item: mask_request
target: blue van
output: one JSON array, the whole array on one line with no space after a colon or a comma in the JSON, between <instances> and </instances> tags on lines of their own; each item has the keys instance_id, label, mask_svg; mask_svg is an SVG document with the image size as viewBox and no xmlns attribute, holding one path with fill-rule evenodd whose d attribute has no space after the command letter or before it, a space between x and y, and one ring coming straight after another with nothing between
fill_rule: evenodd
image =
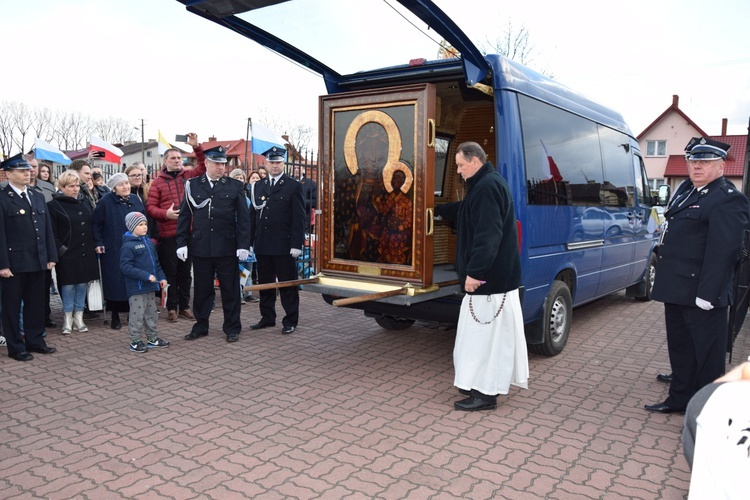
<instances>
[{"instance_id":1,"label":"blue van","mask_svg":"<svg viewBox=\"0 0 750 500\"><path fill-rule=\"evenodd\" d=\"M430 0L371 1L179 0L188 10L262 44L295 63L322 76L328 93L319 98L319 195L316 275L302 286L338 306L358 308L386 329L405 329L418 320L456 323L462 298L454 265L456 234L449 223L434 219L434 206L462 199L465 189L453 162L457 145L465 141L478 141L510 186L515 202L523 270L522 300L528 345L533 352L553 356L562 351L569 335L573 308L624 288L629 296L649 300L654 275L657 222L653 220L652 200L638 143L620 114L591 101L554 80L499 55L483 55L447 15ZM405 50L427 50L438 59L404 59Z\"/></svg>"}]
</instances>

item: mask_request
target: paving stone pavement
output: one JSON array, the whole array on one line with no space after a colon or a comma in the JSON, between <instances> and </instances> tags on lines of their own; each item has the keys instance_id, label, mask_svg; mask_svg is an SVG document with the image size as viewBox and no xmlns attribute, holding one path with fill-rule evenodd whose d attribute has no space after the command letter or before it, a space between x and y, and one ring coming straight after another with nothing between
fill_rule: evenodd
<instances>
[{"instance_id":1,"label":"paving stone pavement","mask_svg":"<svg viewBox=\"0 0 750 500\"><path fill-rule=\"evenodd\" d=\"M642 404L662 401L668 388L654 377L668 368L662 304L635 302L620 293L575 310L573 332L564 353L552 358L530 355L530 390L512 389L493 412L455 412L451 404L460 397L452 386L452 346L455 330L444 325L419 324L403 332L384 331L359 311L332 308L317 295L302 293L300 328L284 337L279 326L251 333L248 327L259 319L257 304L243 305L242 318L245 328L238 343L226 343L221 332L221 311L214 312L210 336L191 342L182 339L192 322L167 323L164 311L160 316L160 334L173 344L141 355L128 351L127 330L112 331L99 320L87 321L91 331L62 337L57 329L49 329L48 342L60 352L23 363L0 356L0 498L180 499L285 498L510 498L644 498L684 499L689 485L689 472L679 440L683 416L648 414ZM744 330L736 345L735 363L748 357L750 343ZM61 323L59 300L52 316Z\"/></svg>"}]
</instances>

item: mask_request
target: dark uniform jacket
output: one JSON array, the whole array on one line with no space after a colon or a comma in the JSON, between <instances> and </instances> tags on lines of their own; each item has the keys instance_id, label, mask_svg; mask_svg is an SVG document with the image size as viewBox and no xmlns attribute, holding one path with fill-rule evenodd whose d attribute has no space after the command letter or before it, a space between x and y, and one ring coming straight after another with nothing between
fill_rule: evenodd
<instances>
[{"instance_id":1,"label":"dark uniform jacket","mask_svg":"<svg viewBox=\"0 0 750 500\"><path fill-rule=\"evenodd\" d=\"M93 238L92 219L92 211L87 201L74 198L57 192L48 204L48 209L51 217L53 230L55 237L55 245L58 250L59 261L55 269L58 282L58 286L70 285L89 282L99 278L98 265ZM65 246L64 252L59 251Z\"/></svg>"},{"instance_id":2,"label":"dark uniform jacket","mask_svg":"<svg viewBox=\"0 0 750 500\"><path fill-rule=\"evenodd\" d=\"M47 271L47 262L57 262L58 258L57 251L55 247L51 221L43 196L31 189L27 189L27 194L32 206L25 201L15 192L11 186L7 185L0 192L0 269L10 269L12 273Z\"/></svg>"},{"instance_id":3,"label":"dark uniform jacket","mask_svg":"<svg viewBox=\"0 0 750 500\"><path fill-rule=\"evenodd\" d=\"M750 218L750 210L747 198L722 176L698 191L694 190L691 182L685 182L677 190L665 214L667 225L659 250L655 281L652 294L654 300L678 305L695 306L696 297L708 301L716 307L727 307L732 301L731 293L733 273L740 254L744 230Z\"/></svg>"},{"instance_id":4,"label":"dark uniform jacket","mask_svg":"<svg viewBox=\"0 0 750 500\"><path fill-rule=\"evenodd\" d=\"M254 202L250 205L252 245L255 253L262 255L288 255L292 248L302 250L304 242L304 232L305 222L308 216L305 212L302 184L286 174L282 174L273 188L270 183L271 177L269 176L254 184Z\"/></svg>"},{"instance_id":5,"label":"dark uniform jacket","mask_svg":"<svg viewBox=\"0 0 750 500\"><path fill-rule=\"evenodd\" d=\"M189 250L188 255L195 257L216 257L235 256L238 249L249 249L251 245L249 214L243 184L236 180L224 176L217 180L212 190L206 175L187 180L185 194L177 222L177 248L187 246ZM196 208L205 203L202 208Z\"/></svg>"},{"instance_id":6,"label":"dark uniform jacket","mask_svg":"<svg viewBox=\"0 0 750 500\"><path fill-rule=\"evenodd\" d=\"M463 289L467 275L477 280L488 282L478 288L474 294L483 295L502 293L514 290L520 286L521 268L514 206L508 185L491 163L487 162L471 177L466 181L468 191L464 200L437 206L435 210L436 214L448 220L456 221L457 231L456 265L462 289Z\"/></svg>"}]
</instances>

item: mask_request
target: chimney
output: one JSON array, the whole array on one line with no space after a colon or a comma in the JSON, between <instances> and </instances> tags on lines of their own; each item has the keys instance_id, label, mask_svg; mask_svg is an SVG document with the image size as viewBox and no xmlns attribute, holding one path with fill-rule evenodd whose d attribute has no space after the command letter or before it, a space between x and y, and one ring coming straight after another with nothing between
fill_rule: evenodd
<instances>
[{"instance_id":1,"label":"chimney","mask_svg":"<svg viewBox=\"0 0 750 500\"><path fill-rule=\"evenodd\" d=\"M679 100L679 96L677 95L673 95L673 97L672 106L676 108L678 107Z\"/></svg>"},{"instance_id":2,"label":"chimney","mask_svg":"<svg viewBox=\"0 0 750 500\"><path fill-rule=\"evenodd\" d=\"M216 141L217 140L215 136L210 136L208 139L209 142L214 141Z\"/></svg>"},{"instance_id":3,"label":"chimney","mask_svg":"<svg viewBox=\"0 0 750 500\"><path fill-rule=\"evenodd\" d=\"M728 120L727 118L723 118L722 120L721 133L722 136L726 136L727 134L727 130Z\"/></svg>"}]
</instances>

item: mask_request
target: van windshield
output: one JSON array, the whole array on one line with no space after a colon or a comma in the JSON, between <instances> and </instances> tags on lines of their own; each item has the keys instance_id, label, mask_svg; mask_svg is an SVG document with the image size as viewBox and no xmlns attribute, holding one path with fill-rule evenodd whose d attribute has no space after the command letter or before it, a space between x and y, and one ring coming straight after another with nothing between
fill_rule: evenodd
<instances>
[{"instance_id":1,"label":"van windshield","mask_svg":"<svg viewBox=\"0 0 750 500\"><path fill-rule=\"evenodd\" d=\"M427 60L438 59L442 37L409 11L394 0L296 0L284 2L239 14L237 16L305 52L341 75L407 64L413 59L423 58Z\"/></svg>"}]
</instances>

